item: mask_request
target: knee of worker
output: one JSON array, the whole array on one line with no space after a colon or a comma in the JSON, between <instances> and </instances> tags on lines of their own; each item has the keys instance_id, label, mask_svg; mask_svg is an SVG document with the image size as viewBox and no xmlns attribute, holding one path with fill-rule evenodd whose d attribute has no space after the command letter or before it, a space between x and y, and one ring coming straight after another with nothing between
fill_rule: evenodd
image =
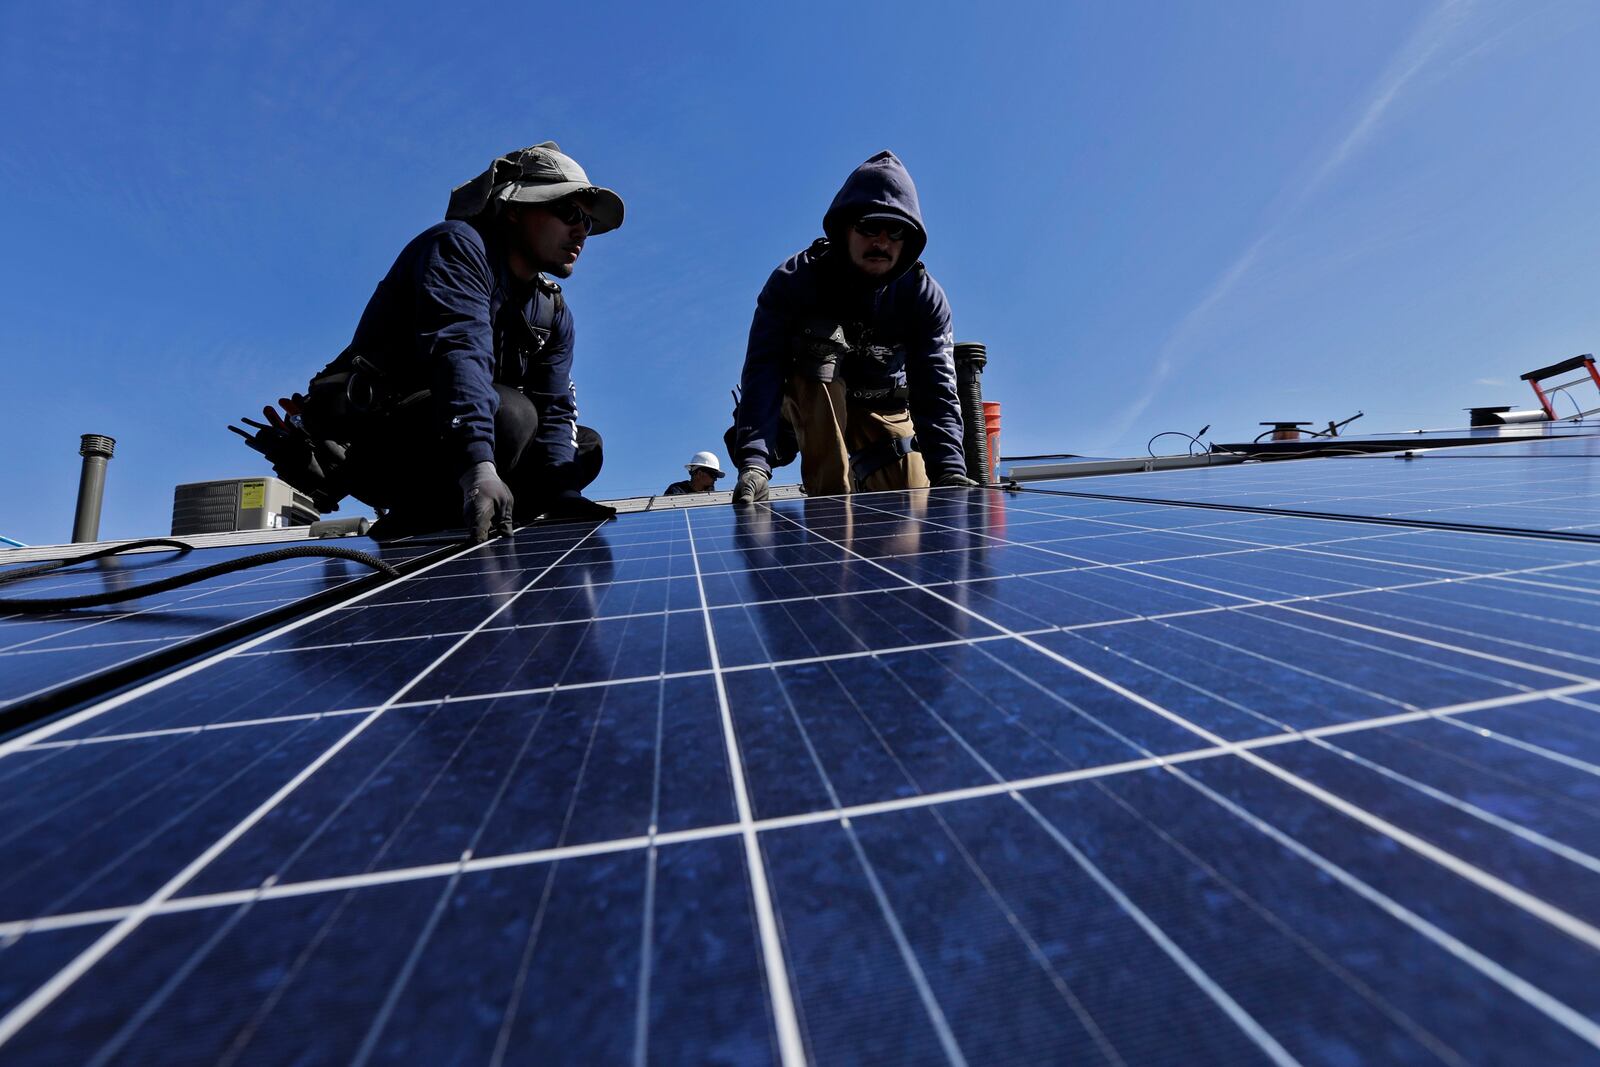
<instances>
[{"instance_id":1,"label":"knee of worker","mask_svg":"<svg viewBox=\"0 0 1600 1067\"><path fill-rule=\"evenodd\" d=\"M576 450L575 463L578 479L576 488L581 489L592 483L598 476L603 465L603 439L597 431L587 426L577 425L575 429Z\"/></svg>"},{"instance_id":2,"label":"knee of worker","mask_svg":"<svg viewBox=\"0 0 1600 1067\"><path fill-rule=\"evenodd\" d=\"M497 382L494 387L500 398L494 425L496 466L506 472L516 468L524 452L535 437L539 424L538 412L531 400L519 390Z\"/></svg>"}]
</instances>

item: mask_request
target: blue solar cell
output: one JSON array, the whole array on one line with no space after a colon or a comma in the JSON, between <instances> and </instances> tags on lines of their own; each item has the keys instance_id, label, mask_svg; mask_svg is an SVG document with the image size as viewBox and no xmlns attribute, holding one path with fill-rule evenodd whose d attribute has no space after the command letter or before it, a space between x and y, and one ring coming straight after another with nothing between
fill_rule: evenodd
<instances>
[{"instance_id":1,"label":"blue solar cell","mask_svg":"<svg viewBox=\"0 0 1600 1067\"><path fill-rule=\"evenodd\" d=\"M8 785L28 799L15 805L0 836L0 921L126 905L156 892L170 877L289 781L338 738L342 726L335 721L304 720L246 729L175 735L66 749L9 780Z\"/></svg>"},{"instance_id":2,"label":"blue solar cell","mask_svg":"<svg viewBox=\"0 0 1600 1067\"><path fill-rule=\"evenodd\" d=\"M1383 835L1260 770L1230 759L1195 762L1184 770L1195 779L1418 916L1422 920L1488 958L1508 962L1511 971L1578 1012L1592 1015L1600 1005L1600 988L1592 981L1593 961L1588 951L1576 951L1573 937L1481 885L1466 879L1410 849L1395 847L1392 836Z\"/></svg>"},{"instance_id":3,"label":"blue solar cell","mask_svg":"<svg viewBox=\"0 0 1600 1067\"><path fill-rule=\"evenodd\" d=\"M0 1044L23 1059L295 1059L487 1060L497 1048L534 1061L847 1062L964 1057L970 1062L1267 1060L1575 1060L1595 1051L1596 816L1600 806L1600 660L1585 642L1600 625L1600 546L1039 493L938 492L795 500L742 512L720 507L528 529L99 705L0 748L1 812L22 878L0 884L0 936L32 988L104 936L88 965L39 999L0 984Z\"/></svg>"},{"instance_id":4,"label":"blue solar cell","mask_svg":"<svg viewBox=\"0 0 1600 1067\"><path fill-rule=\"evenodd\" d=\"M1391 887L1410 899L1430 885L1431 871L1410 882L1411 860L1373 842L1347 823L1328 831L1301 819L1303 796L1284 787L1267 803L1256 803L1266 777L1227 758L1183 767L1230 801L1239 793L1245 814L1260 813L1265 826L1319 850L1315 864L1171 774L1154 771L1042 790L1029 798L1054 826L1091 856L1140 908L1292 1053L1308 1062L1427 1061L1438 1058L1477 1062L1581 1058L1586 1045L1524 1001L1509 995L1495 975L1467 965L1448 939L1430 939L1416 924L1416 903L1433 909L1427 900L1400 899L1377 895ZM1517 921L1498 902L1482 904L1482 928L1495 930ZM1372 870L1343 861L1371 857ZM1433 880L1454 896L1458 882ZM1159 1008L1143 1018L1160 1018Z\"/></svg>"},{"instance_id":5,"label":"blue solar cell","mask_svg":"<svg viewBox=\"0 0 1600 1067\"><path fill-rule=\"evenodd\" d=\"M526 697L395 710L375 720L298 791L275 809L183 891L188 895L248 888L269 879L292 882L453 862L469 851L482 855L515 855L568 845L643 838L653 832L687 831L736 821L716 702L710 678L694 677L660 683L597 687Z\"/></svg>"},{"instance_id":6,"label":"blue solar cell","mask_svg":"<svg viewBox=\"0 0 1600 1067\"><path fill-rule=\"evenodd\" d=\"M772 1050L739 854L728 842L702 842L663 848L653 871L643 851L284 899L156 918L44 1015L12 1049L20 1062L56 1063L90 1034L113 1041L117 1062L213 1063L241 1053L248 1062L350 1062L365 1053L388 1063L491 1062L498 1048L514 1062L627 1062L638 1050L660 1059L687 1062L762 1062ZM656 967L649 989L641 990L640 961L647 944ZM149 1023L127 1034L118 1027L139 1009L150 1010ZM642 998L649 1014L641 1035L633 1023ZM422 939L392 937L394 930L422 931ZM696 991L694 1013L683 1010L687 990Z\"/></svg>"}]
</instances>

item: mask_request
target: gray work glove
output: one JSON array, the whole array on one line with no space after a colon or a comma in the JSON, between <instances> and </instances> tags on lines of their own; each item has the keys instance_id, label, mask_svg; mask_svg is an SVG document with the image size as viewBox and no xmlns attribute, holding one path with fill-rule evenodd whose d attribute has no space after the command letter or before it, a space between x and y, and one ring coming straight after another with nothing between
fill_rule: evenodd
<instances>
[{"instance_id":1,"label":"gray work glove","mask_svg":"<svg viewBox=\"0 0 1600 1067\"><path fill-rule=\"evenodd\" d=\"M617 513L616 508L592 501L582 495L578 490L568 489L555 494L543 510L543 518L550 520L573 520L604 521L615 518Z\"/></svg>"},{"instance_id":2,"label":"gray work glove","mask_svg":"<svg viewBox=\"0 0 1600 1067\"><path fill-rule=\"evenodd\" d=\"M945 472L932 481L932 487L977 487L979 483L963 474L955 472Z\"/></svg>"},{"instance_id":3,"label":"gray work glove","mask_svg":"<svg viewBox=\"0 0 1600 1067\"><path fill-rule=\"evenodd\" d=\"M494 462L482 461L474 464L460 476L459 483L463 493L463 517L472 543L479 543L494 537L511 535L513 527L513 493L498 474Z\"/></svg>"},{"instance_id":4,"label":"gray work glove","mask_svg":"<svg viewBox=\"0 0 1600 1067\"><path fill-rule=\"evenodd\" d=\"M767 501L769 496L768 487L770 477L769 473L757 467L751 466L743 469L738 476L732 495L731 504L736 507Z\"/></svg>"}]
</instances>

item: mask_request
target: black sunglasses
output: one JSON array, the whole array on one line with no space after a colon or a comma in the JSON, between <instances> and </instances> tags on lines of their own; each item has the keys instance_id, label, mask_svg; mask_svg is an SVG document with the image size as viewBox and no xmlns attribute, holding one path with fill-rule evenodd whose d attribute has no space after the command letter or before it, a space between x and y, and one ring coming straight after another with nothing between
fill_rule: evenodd
<instances>
[{"instance_id":1,"label":"black sunglasses","mask_svg":"<svg viewBox=\"0 0 1600 1067\"><path fill-rule=\"evenodd\" d=\"M881 234L893 241L900 241L906 237L908 228L904 222L879 218L858 220L852 228L863 236L870 238Z\"/></svg>"},{"instance_id":2,"label":"black sunglasses","mask_svg":"<svg viewBox=\"0 0 1600 1067\"><path fill-rule=\"evenodd\" d=\"M569 225L581 224L586 235L592 233L595 221L593 216L571 199L563 199L545 203L542 207L564 224Z\"/></svg>"}]
</instances>

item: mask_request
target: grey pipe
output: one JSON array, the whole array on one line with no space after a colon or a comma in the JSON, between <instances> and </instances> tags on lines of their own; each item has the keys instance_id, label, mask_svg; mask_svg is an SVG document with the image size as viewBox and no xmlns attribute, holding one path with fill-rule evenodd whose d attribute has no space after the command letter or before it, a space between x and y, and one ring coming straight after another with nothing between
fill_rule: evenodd
<instances>
[{"instance_id":1,"label":"grey pipe","mask_svg":"<svg viewBox=\"0 0 1600 1067\"><path fill-rule=\"evenodd\" d=\"M80 454L83 458L72 536L72 543L94 542L98 540L106 467L114 452L115 440L107 435L86 434L81 437Z\"/></svg>"}]
</instances>

